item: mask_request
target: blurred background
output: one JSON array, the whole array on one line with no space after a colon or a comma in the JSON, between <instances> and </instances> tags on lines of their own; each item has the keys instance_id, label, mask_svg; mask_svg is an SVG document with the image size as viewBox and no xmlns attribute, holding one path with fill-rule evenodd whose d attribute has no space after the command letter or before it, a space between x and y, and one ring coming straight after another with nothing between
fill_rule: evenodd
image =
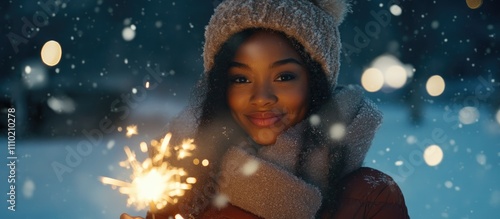
<instances>
[{"instance_id":1,"label":"blurred background","mask_svg":"<svg viewBox=\"0 0 500 219\"><path fill-rule=\"evenodd\" d=\"M7 140L9 108L15 108L16 154L16 212L8 211L9 201L0 210L0 218L118 218L121 211L144 216L146 211L126 206L126 196L99 182L99 176L108 176L126 180L131 173L117 164L125 158L123 146L127 145L138 151L138 143L162 136L167 123L187 105L191 91L203 72L202 51L205 27L218 1L203 0L161 1L48 0L44 1L1 1L0 86L0 140L4 146L0 188L3 194L10 193ZM447 0L425 1L372 0L368 1L352 1L352 11L340 28L343 45L339 83L361 85L384 113L384 121L365 160L365 165L377 168L391 175L403 189L411 218L493 218L500 213L500 33L499 2L494 0Z\"/></svg>"}]
</instances>

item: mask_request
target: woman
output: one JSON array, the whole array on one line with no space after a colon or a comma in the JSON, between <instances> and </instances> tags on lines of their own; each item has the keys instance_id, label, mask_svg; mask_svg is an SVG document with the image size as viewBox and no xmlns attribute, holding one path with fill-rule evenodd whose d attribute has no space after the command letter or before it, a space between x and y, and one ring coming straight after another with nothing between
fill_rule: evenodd
<instances>
[{"instance_id":1,"label":"woman","mask_svg":"<svg viewBox=\"0 0 500 219\"><path fill-rule=\"evenodd\" d=\"M187 168L189 173L199 180L177 206L167 206L167 210L155 213L155 218L167 218L178 213L188 218L408 218L407 210L400 189L390 177L376 170L360 167L381 120L381 115L372 102L363 97L360 87L350 86L346 87L336 86L339 65L340 41L337 27L342 21L348 5L341 1L271 0L226 0L218 6L207 28L204 55L205 75L198 89L200 102L193 101L194 105L170 125L170 129L177 140L193 136L198 147L196 158L210 160L208 168L204 169L189 163L177 164Z\"/></svg>"}]
</instances>

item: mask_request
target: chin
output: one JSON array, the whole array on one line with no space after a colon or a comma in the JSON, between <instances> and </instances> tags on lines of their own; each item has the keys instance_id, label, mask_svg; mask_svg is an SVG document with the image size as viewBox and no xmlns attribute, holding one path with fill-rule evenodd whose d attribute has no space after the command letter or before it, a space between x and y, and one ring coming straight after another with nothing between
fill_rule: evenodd
<instances>
[{"instance_id":1,"label":"chin","mask_svg":"<svg viewBox=\"0 0 500 219\"><path fill-rule=\"evenodd\" d=\"M267 146L272 145L277 141L256 141L256 143L262 146Z\"/></svg>"},{"instance_id":2,"label":"chin","mask_svg":"<svg viewBox=\"0 0 500 219\"><path fill-rule=\"evenodd\" d=\"M260 132L255 134L252 138L257 144L264 146L275 144L277 137L274 133L268 133L273 131L269 130L265 130L267 131L258 131Z\"/></svg>"}]
</instances>

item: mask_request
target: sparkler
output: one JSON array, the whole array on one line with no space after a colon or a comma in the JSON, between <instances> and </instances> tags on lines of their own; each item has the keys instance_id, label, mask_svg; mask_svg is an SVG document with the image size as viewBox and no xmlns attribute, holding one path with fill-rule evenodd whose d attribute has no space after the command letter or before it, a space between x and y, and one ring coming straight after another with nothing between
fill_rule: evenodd
<instances>
[{"instance_id":1,"label":"sparkler","mask_svg":"<svg viewBox=\"0 0 500 219\"><path fill-rule=\"evenodd\" d=\"M157 141L152 141L151 146L154 156L147 158L141 164L136 158L136 154L127 146L123 147L128 159L119 163L121 167L132 168L133 172L130 177L132 181L128 182L107 177L100 177L100 181L105 184L111 185L113 189L119 186L119 192L128 195L127 206L134 205L139 210L149 208L153 218L156 211L165 207L170 203L173 204L178 202L179 197L183 196L186 190L191 189L192 184L196 183L196 178L192 177L188 177L187 173L182 168L174 167L163 158L170 158L175 155L178 160L192 155L191 151L197 147L193 144L193 139L184 140L180 146L170 147L169 142L172 136L171 133L167 133L161 144ZM140 147L142 152L147 152L148 148L146 142L141 142ZM185 178L185 182L181 181Z\"/></svg>"}]
</instances>

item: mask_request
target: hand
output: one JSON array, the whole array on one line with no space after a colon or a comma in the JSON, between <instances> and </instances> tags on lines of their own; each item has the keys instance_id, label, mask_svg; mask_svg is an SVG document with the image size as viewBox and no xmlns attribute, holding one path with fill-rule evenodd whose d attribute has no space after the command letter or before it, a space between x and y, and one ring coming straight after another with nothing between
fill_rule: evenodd
<instances>
[{"instance_id":1,"label":"hand","mask_svg":"<svg viewBox=\"0 0 500 219\"><path fill-rule=\"evenodd\" d=\"M138 216L134 217L129 215L125 213L124 213L120 215L120 219L145 219L143 218Z\"/></svg>"}]
</instances>

